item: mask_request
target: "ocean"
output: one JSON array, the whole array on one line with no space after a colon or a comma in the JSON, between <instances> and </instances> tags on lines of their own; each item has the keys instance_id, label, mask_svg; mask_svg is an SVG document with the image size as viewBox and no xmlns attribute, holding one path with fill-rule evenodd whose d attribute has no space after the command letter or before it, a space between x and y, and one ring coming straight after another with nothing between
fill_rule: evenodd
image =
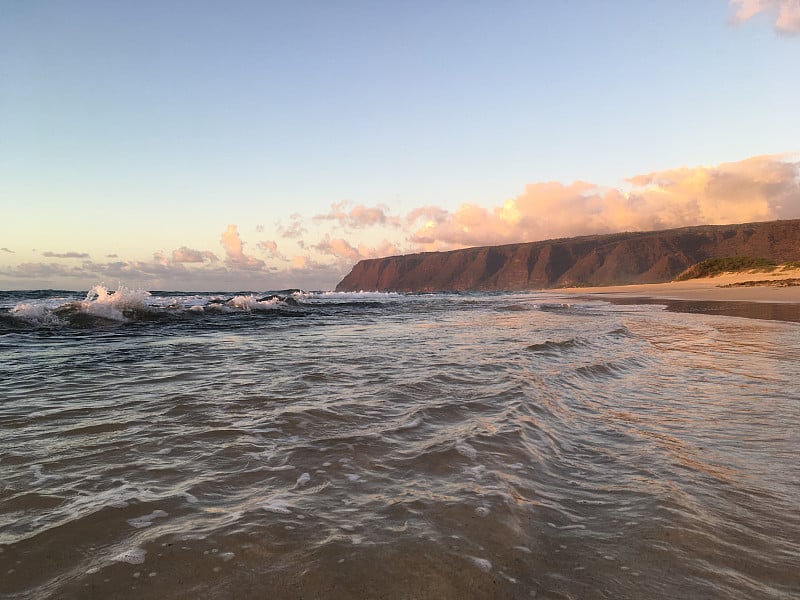
<instances>
[{"instance_id":1,"label":"ocean","mask_svg":"<svg viewBox=\"0 0 800 600\"><path fill-rule=\"evenodd\" d=\"M469 599L787 599L800 597L800 322L667 310L663 304L616 304L549 293L408 295L371 293L174 293L119 289L113 293L99 286L90 291L0 292L0 598Z\"/></svg>"}]
</instances>

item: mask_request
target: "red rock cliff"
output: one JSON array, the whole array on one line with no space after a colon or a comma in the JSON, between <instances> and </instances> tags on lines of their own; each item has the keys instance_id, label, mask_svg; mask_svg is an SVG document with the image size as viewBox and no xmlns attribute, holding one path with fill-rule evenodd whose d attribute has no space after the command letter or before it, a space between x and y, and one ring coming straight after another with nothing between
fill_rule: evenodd
<instances>
[{"instance_id":1,"label":"red rock cliff","mask_svg":"<svg viewBox=\"0 0 800 600\"><path fill-rule=\"evenodd\" d=\"M739 256L766 258L779 262L800 260L800 219L735 225L691 227L653 232L623 233L464 249L446 252L431 252L360 261L336 287L336 291L403 291L526 290L581 285L602 285L667 282L689 266L706 259Z\"/></svg>"}]
</instances>

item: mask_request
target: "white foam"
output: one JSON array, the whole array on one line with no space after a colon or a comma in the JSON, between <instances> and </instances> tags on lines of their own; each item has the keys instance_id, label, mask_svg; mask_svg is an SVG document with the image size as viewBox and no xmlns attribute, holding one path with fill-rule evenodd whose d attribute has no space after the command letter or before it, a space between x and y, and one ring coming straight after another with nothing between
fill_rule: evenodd
<instances>
[{"instance_id":1,"label":"white foam","mask_svg":"<svg viewBox=\"0 0 800 600\"><path fill-rule=\"evenodd\" d=\"M44 304L20 303L13 307L10 312L13 317L30 323L39 324L53 324L58 323L57 317L52 314L50 307Z\"/></svg>"},{"instance_id":2,"label":"white foam","mask_svg":"<svg viewBox=\"0 0 800 600\"><path fill-rule=\"evenodd\" d=\"M136 528L142 528L151 526L153 522L156 518L162 518L168 516L167 512L160 510L156 510L149 514L127 520L128 524Z\"/></svg>"},{"instance_id":3,"label":"white foam","mask_svg":"<svg viewBox=\"0 0 800 600\"><path fill-rule=\"evenodd\" d=\"M344 475L348 480L353 482L358 481L361 477L359 476L361 475L348 473Z\"/></svg>"},{"instance_id":4,"label":"white foam","mask_svg":"<svg viewBox=\"0 0 800 600\"><path fill-rule=\"evenodd\" d=\"M234 297L225 303L227 307L248 311L261 311L274 310L284 303L277 297L268 299L261 301L257 300L253 294L246 296L242 295Z\"/></svg>"},{"instance_id":5,"label":"white foam","mask_svg":"<svg viewBox=\"0 0 800 600\"><path fill-rule=\"evenodd\" d=\"M567 525L559 526L551 522L547 522L549 526L560 530L585 529L586 529L586 525L580 524L571 524Z\"/></svg>"},{"instance_id":6,"label":"white foam","mask_svg":"<svg viewBox=\"0 0 800 600\"><path fill-rule=\"evenodd\" d=\"M120 285L116 291L111 292L102 285L96 285L88 292L85 300L77 305L88 314L115 321L127 321L123 311L128 310L148 310L147 299L152 295L146 290L133 290Z\"/></svg>"},{"instance_id":7,"label":"white foam","mask_svg":"<svg viewBox=\"0 0 800 600\"><path fill-rule=\"evenodd\" d=\"M418 416L412 420L397 427L398 431L406 430L418 427L422 422L422 418Z\"/></svg>"},{"instance_id":8,"label":"white foam","mask_svg":"<svg viewBox=\"0 0 800 600\"><path fill-rule=\"evenodd\" d=\"M290 470L294 470L296 468L295 466L286 464L288 465L283 465L271 467L264 467L264 469L268 471L275 472Z\"/></svg>"},{"instance_id":9,"label":"white foam","mask_svg":"<svg viewBox=\"0 0 800 600\"><path fill-rule=\"evenodd\" d=\"M296 487L300 487L304 485L310 481L311 477L309 473L305 472L300 475L296 481Z\"/></svg>"},{"instance_id":10,"label":"white foam","mask_svg":"<svg viewBox=\"0 0 800 600\"><path fill-rule=\"evenodd\" d=\"M42 465L34 464L30 468L34 476L36 484L48 479L48 476L43 474L43 469Z\"/></svg>"},{"instance_id":11,"label":"white foam","mask_svg":"<svg viewBox=\"0 0 800 600\"><path fill-rule=\"evenodd\" d=\"M477 450L473 447L465 442L455 445L456 451L460 454L473 461L477 456Z\"/></svg>"},{"instance_id":12,"label":"white foam","mask_svg":"<svg viewBox=\"0 0 800 600\"><path fill-rule=\"evenodd\" d=\"M326 291L306 294L306 298L313 300L335 300L339 301L344 300L384 300L400 298L402 296L396 292L372 292L368 291L352 292L343 292Z\"/></svg>"},{"instance_id":13,"label":"white foam","mask_svg":"<svg viewBox=\"0 0 800 600\"><path fill-rule=\"evenodd\" d=\"M475 557L468 557L481 571L489 573L492 569L492 565L490 561L486 559Z\"/></svg>"},{"instance_id":14,"label":"white foam","mask_svg":"<svg viewBox=\"0 0 800 600\"><path fill-rule=\"evenodd\" d=\"M279 514L291 514L291 510L288 502L282 495L275 495L265 501L262 507L266 511Z\"/></svg>"},{"instance_id":15,"label":"white foam","mask_svg":"<svg viewBox=\"0 0 800 600\"><path fill-rule=\"evenodd\" d=\"M197 503L199 499L195 496L187 492L183 492L181 495L185 498L187 502L192 503Z\"/></svg>"},{"instance_id":16,"label":"white foam","mask_svg":"<svg viewBox=\"0 0 800 600\"><path fill-rule=\"evenodd\" d=\"M481 517L485 517L489 515L490 513L490 509L486 507L480 506L475 509L475 513L479 516Z\"/></svg>"},{"instance_id":17,"label":"white foam","mask_svg":"<svg viewBox=\"0 0 800 600\"><path fill-rule=\"evenodd\" d=\"M146 550L137 547L121 553L113 558L114 561L132 564L142 564L145 562Z\"/></svg>"}]
</instances>

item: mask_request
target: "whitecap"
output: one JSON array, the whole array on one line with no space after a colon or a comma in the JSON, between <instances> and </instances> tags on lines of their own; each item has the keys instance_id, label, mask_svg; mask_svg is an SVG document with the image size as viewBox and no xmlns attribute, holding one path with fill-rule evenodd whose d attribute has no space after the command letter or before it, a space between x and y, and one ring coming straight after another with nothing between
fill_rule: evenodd
<instances>
[{"instance_id":1,"label":"whitecap","mask_svg":"<svg viewBox=\"0 0 800 600\"><path fill-rule=\"evenodd\" d=\"M151 296L150 292L143 290L133 290L120 285L116 291L111 292L102 285L96 285L88 292L84 301L78 303L79 308L88 314L109 320L120 321L126 321L124 310L148 310L147 299Z\"/></svg>"},{"instance_id":2,"label":"whitecap","mask_svg":"<svg viewBox=\"0 0 800 600\"><path fill-rule=\"evenodd\" d=\"M492 564L489 560L481 558L475 557L470 556L469 558L481 571L489 573L492 569Z\"/></svg>"},{"instance_id":3,"label":"whitecap","mask_svg":"<svg viewBox=\"0 0 800 600\"><path fill-rule=\"evenodd\" d=\"M131 564L143 564L145 561L146 550L137 547L121 553L113 558L114 561L119 562L123 562Z\"/></svg>"}]
</instances>

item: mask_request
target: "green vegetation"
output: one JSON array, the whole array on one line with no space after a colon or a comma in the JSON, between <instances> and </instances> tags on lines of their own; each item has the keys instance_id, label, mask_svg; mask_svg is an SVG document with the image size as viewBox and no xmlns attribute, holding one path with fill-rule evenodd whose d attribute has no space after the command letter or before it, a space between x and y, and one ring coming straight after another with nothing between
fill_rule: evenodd
<instances>
[{"instance_id":1,"label":"green vegetation","mask_svg":"<svg viewBox=\"0 0 800 600\"><path fill-rule=\"evenodd\" d=\"M735 272L755 270L766 271L771 271L776 268L776 264L772 261L764 258L744 257L727 257L723 258L714 258L705 260L690 267L676 277L675 281L682 281L696 278L709 277L713 277L728 272Z\"/></svg>"},{"instance_id":2,"label":"green vegetation","mask_svg":"<svg viewBox=\"0 0 800 600\"><path fill-rule=\"evenodd\" d=\"M800 269L800 261L793 261L785 263L782 267L782 270L785 270Z\"/></svg>"}]
</instances>

